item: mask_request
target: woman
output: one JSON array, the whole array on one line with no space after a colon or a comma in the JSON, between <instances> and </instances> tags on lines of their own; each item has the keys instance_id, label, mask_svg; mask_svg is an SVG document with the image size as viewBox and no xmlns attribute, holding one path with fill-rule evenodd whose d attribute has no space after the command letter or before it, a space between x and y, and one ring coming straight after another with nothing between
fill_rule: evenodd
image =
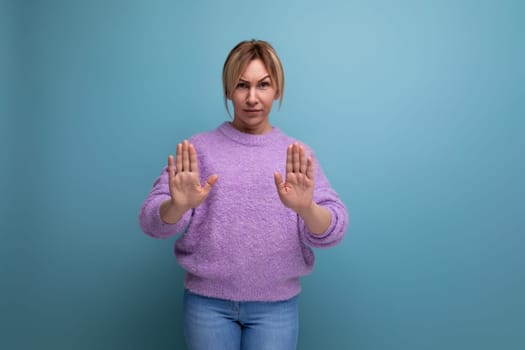
<instances>
[{"instance_id":1,"label":"woman","mask_svg":"<svg viewBox=\"0 0 525 350\"><path fill-rule=\"evenodd\" d=\"M140 224L145 233L160 239L182 233L175 245L175 254L180 265L185 269L184 330L189 349L295 349L298 335L298 308L297 297L300 291L299 278L311 272L315 261L311 247L330 247L341 241L348 225L346 209L306 147L271 125L269 117L274 101L283 102L284 76L280 60L270 44L264 41L252 40L239 43L228 55L223 68L223 85L226 108L230 99L234 112L233 120L222 124L212 131L199 134L177 145L176 157L169 156L167 166L156 181L140 212Z\"/></svg>"}]
</instances>

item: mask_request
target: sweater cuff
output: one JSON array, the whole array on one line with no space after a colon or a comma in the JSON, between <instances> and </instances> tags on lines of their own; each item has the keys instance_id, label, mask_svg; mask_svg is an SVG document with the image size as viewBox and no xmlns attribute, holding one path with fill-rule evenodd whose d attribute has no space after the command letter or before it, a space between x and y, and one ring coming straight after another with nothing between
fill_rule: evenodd
<instances>
[{"instance_id":1,"label":"sweater cuff","mask_svg":"<svg viewBox=\"0 0 525 350\"><path fill-rule=\"evenodd\" d=\"M178 222L173 224L165 223L160 216L160 207L162 203L166 201L170 197L166 198L161 197L156 199L154 203L151 203L151 219L150 223L151 225L148 233L152 236L156 238L166 238L175 235L184 231L187 227L191 221L192 215L193 210L186 211Z\"/></svg>"},{"instance_id":2,"label":"sweater cuff","mask_svg":"<svg viewBox=\"0 0 525 350\"><path fill-rule=\"evenodd\" d=\"M342 237L338 237L337 233L335 232L340 225L338 216L330 207L326 207L330 212L331 216L331 220L329 225L323 233L319 234L315 234L310 231L306 225L303 219L299 217L301 227L302 237L304 243L312 247L320 248L329 247L333 246L339 243Z\"/></svg>"}]
</instances>

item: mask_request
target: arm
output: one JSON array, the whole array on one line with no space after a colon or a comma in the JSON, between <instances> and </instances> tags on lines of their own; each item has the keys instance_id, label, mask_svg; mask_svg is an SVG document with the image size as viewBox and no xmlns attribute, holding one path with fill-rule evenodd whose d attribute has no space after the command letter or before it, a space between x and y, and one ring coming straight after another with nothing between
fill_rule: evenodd
<instances>
[{"instance_id":1,"label":"arm","mask_svg":"<svg viewBox=\"0 0 525 350\"><path fill-rule=\"evenodd\" d=\"M177 144L176 161L176 165L172 155L168 156L169 188L171 198L162 203L160 207L160 215L162 220L166 223L177 223L188 210L199 206L207 197L212 187L218 179L217 175L211 175L202 187L200 182L197 155L195 147L186 140L181 144Z\"/></svg>"},{"instance_id":2,"label":"arm","mask_svg":"<svg viewBox=\"0 0 525 350\"><path fill-rule=\"evenodd\" d=\"M313 234L318 235L322 235L326 230L329 226L331 222L331 214L329 210L324 207L319 205L312 201L310 206L302 210L297 212L308 228Z\"/></svg>"},{"instance_id":3,"label":"arm","mask_svg":"<svg viewBox=\"0 0 525 350\"><path fill-rule=\"evenodd\" d=\"M161 238L170 236L182 231L189 223L191 217L189 209L198 207L206 198L217 179L217 175L211 175L202 187L200 183L197 156L194 146L186 140L177 146L176 161L171 154L168 158L168 166L156 182L152 191L146 200L140 212L140 223L144 232L152 236Z\"/></svg>"},{"instance_id":4,"label":"arm","mask_svg":"<svg viewBox=\"0 0 525 350\"><path fill-rule=\"evenodd\" d=\"M279 196L284 205L296 212L299 217L299 231L304 242L310 246L321 247L333 246L341 241L348 225L348 217L345 206L330 186L320 167L314 165L312 156L306 158L304 147L295 142L287 148L286 181L284 182L280 173L275 172L275 180Z\"/></svg>"},{"instance_id":5,"label":"arm","mask_svg":"<svg viewBox=\"0 0 525 350\"><path fill-rule=\"evenodd\" d=\"M319 188L314 195L314 202L318 205L326 210L330 213L330 222L325 231L320 234L315 234L307 224L307 222L303 217L299 217L299 233L304 243L310 246L320 248L336 246L343 238L347 229L349 221L347 210L335 191L330 187L326 179L323 175L323 181L316 181L320 184Z\"/></svg>"},{"instance_id":6,"label":"arm","mask_svg":"<svg viewBox=\"0 0 525 350\"><path fill-rule=\"evenodd\" d=\"M180 219L174 224L168 224L161 219L160 212L160 208L162 204L171 200L169 188L169 172L168 167L165 167L160 175L153 184L153 187L143 204L140 210L139 217L139 223L143 232L155 238L166 238L184 231L185 227L190 223L191 215L191 211L186 211Z\"/></svg>"}]
</instances>

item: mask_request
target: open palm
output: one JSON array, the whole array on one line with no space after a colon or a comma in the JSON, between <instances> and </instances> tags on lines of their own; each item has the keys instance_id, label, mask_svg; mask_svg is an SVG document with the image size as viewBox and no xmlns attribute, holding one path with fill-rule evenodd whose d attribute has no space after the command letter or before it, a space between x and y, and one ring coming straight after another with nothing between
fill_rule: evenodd
<instances>
[{"instance_id":1,"label":"open palm","mask_svg":"<svg viewBox=\"0 0 525 350\"><path fill-rule=\"evenodd\" d=\"M169 188L173 205L178 208L183 208L188 209L197 207L205 200L218 177L217 175L211 175L202 187L200 182L197 155L195 147L184 139L183 143L177 145L175 161L172 155L168 157L169 181Z\"/></svg>"},{"instance_id":2,"label":"open palm","mask_svg":"<svg viewBox=\"0 0 525 350\"><path fill-rule=\"evenodd\" d=\"M287 207L297 212L307 208L312 205L313 201L314 184L313 157L306 157L304 146L295 143L287 147L286 170L286 179L284 182L282 176L278 171L274 175L275 181L279 197L283 204Z\"/></svg>"}]
</instances>

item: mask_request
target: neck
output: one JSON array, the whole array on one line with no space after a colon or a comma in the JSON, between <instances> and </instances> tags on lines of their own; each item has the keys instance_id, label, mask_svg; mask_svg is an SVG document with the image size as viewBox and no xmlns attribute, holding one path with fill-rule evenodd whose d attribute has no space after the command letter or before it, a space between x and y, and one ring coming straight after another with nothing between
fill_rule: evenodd
<instances>
[{"instance_id":1,"label":"neck","mask_svg":"<svg viewBox=\"0 0 525 350\"><path fill-rule=\"evenodd\" d=\"M273 129L269 123L265 123L261 125L256 125L252 126L243 124L240 123L235 120L234 119L231 123L231 124L234 128L244 133L252 134L257 135L264 134L269 132Z\"/></svg>"}]
</instances>

